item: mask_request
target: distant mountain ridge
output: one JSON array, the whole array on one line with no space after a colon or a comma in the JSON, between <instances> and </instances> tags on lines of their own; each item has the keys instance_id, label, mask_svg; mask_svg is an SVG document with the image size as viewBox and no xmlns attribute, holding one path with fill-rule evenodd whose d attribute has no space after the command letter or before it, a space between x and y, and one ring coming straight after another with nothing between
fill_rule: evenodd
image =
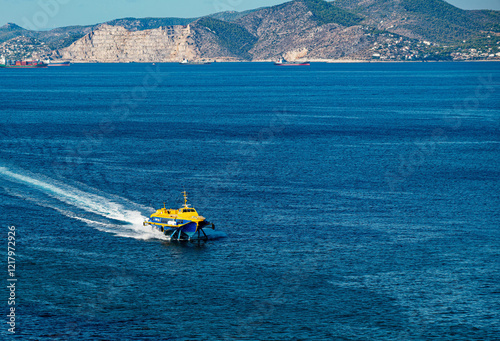
<instances>
[{"instance_id":1,"label":"distant mountain ridge","mask_svg":"<svg viewBox=\"0 0 500 341\"><path fill-rule=\"evenodd\" d=\"M44 55L51 49L52 57L69 59L82 62L178 61L184 58L252 61L276 59L281 56L290 59L332 60L336 59L363 60L379 59L384 60L498 59L500 34L500 11L468 11L457 8L442 0L337 0L330 2L319 0L295 0L275 6L241 12L229 11L217 13L201 18L123 18L96 25L67 27L37 32L27 30L14 24L8 24L0 27L0 52L8 57L16 55L18 46L28 46L33 56ZM22 44L16 43L21 37L30 38ZM27 54L27 48L21 48L20 53Z\"/></svg>"},{"instance_id":2,"label":"distant mountain ridge","mask_svg":"<svg viewBox=\"0 0 500 341\"><path fill-rule=\"evenodd\" d=\"M155 29L163 26L182 25L187 25L195 21L200 18L184 18L169 17L165 18L126 18L116 19L106 22L93 25L61 27L46 31L34 31L28 30L13 23L8 23L0 27L0 44L10 39L22 36L42 40L54 50L66 47L70 45L75 41L103 25L120 26L132 31ZM221 20L228 21L233 21L249 13L258 9L241 12L233 11L226 11L212 14L207 16Z\"/></svg>"}]
</instances>

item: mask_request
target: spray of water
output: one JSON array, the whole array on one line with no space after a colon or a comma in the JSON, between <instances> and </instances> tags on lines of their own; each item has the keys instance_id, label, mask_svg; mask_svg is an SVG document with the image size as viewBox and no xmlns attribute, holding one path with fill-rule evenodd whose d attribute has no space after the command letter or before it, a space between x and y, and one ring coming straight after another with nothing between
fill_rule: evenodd
<instances>
[{"instance_id":1,"label":"spray of water","mask_svg":"<svg viewBox=\"0 0 500 341\"><path fill-rule=\"evenodd\" d=\"M140 211L128 209L121 204L117 202L119 198L115 196L108 196L114 198L111 199L103 195L93 194L55 180L25 171L11 170L6 167L0 167L0 176L7 180L19 183L28 186L70 206L96 215L105 218L105 222L99 221L78 215L70 210L62 208L52 204L42 202L21 193L17 193L11 190L9 193L18 196L42 206L51 208L68 217L82 221L95 228L102 231L113 233L120 236L141 239L148 239L155 238L164 239L166 238L163 234L148 227L143 226L143 222L146 218ZM124 199L119 201L131 203ZM134 204L133 206L137 207L140 205Z\"/></svg>"}]
</instances>

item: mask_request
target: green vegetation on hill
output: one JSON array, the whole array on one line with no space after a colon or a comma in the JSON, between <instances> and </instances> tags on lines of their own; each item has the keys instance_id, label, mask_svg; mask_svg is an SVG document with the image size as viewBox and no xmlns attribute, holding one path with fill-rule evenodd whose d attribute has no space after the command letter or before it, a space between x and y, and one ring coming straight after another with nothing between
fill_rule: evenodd
<instances>
[{"instance_id":1,"label":"green vegetation on hill","mask_svg":"<svg viewBox=\"0 0 500 341\"><path fill-rule=\"evenodd\" d=\"M467 39L473 36L477 36L480 30L493 29L499 24L493 24L494 13L488 15L483 13L482 20L477 20L475 16L469 11L462 10L442 0L402 0L402 6L409 12L416 15L420 18L421 22L417 27L413 27L414 31L435 41L448 42L458 41Z\"/></svg>"},{"instance_id":2,"label":"green vegetation on hill","mask_svg":"<svg viewBox=\"0 0 500 341\"><path fill-rule=\"evenodd\" d=\"M315 20L321 25L331 23L335 23L340 24L344 26L351 26L359 24L363 19L362 17L358 15L338 7L334 5L323 0L302 0L313 14Z\"/></svg>"},{"instance_id":3,"label":"green vegetation on hill","mask_svg":"<svg viewBox=\"0 0 500 341\"><path fill-rule=\"evenodd\" d=\"M236 24L223 21L208 17L204 17L197 21L198 24L207 28L211 31L218 37L219 43L233 53L244 58L250 59L251 57L248 52L253 46L257 42L257 38L251 34L244 28Z\"/></svg>"},{"instance_id":4,"label":"green vegetation on hill","mask_svg":"<svg viewBox=\"0 0 500 341\"><path fill-rule=\"evenodd\" d=\"M10 23L0 27L0 43L2 43L13 38L24 35L28 35L29 31L21 27Z\"/></svg>"},{"instance_id":5,"label":"green vegetation on hill","mask_svg":"<svg viewBox=\"0 0 500 341\"><path fill-rule=\"evenodd\" d=\"M69 33L66 37L61 37L60 39L54 40L50 40L47 46L51 48L49 49L55 50L69 46L75 42L76 41L83 37L83 36L84 35L80 34Z\"/></svg>"},{"instance_id":6,"label":"green vegetation on hill","mask_svg":"<svg viewBox=\"0 0 500 341\"><path fill-rule=\"evenodd\" d=\"M445 21L458 24L470 21L465 11L454 6L442 0L402 0L402 4L405 9L411 12L418 13L432 17L439 18Z\"/></svg>"},{"instance_id":7,"label":"green vegetation on hill","mask_svg":"<svg viewBox=\"0 0 500 341\"><path fill-rule=\"evenodd\" d=\"M120 26L133 31L139 31L151 29L155 29L163 26L180 25L187 25L197 19L195 18L177 18L173 17L161 18L125 18L117 19L106 22L106 24L114 26Z\"/></svg>"},{"instance_id":8,"label":"green vegetation on hill","mask_svg":"<svg viewBox=\"0 0 500 341\"><path fill-rule=\"evenodd\" d=\"M491 31L495 32L500 33L500 11L486 10L476 10L474 11L470 11L472 16L477 23L481 25L487 31Z\"/></svg>"},{"instance_id":9,"label":"green vegetation on hill","mask_svg":"<svg viewBox=\"0 0 500 341\"><path fill-rule=\"evenodd\" d=\"M228 11L220 12L209 15L207 16L216 19L222 20L228 22L233 22L240 18L245 16L251 13L259 10L265 7L254 9L244 11L242 12L232 11Z\"/></svg>"},{"instance_id":10,"label":"green vegetation on hill","mask_svg":"<svg viewBox=\"0 0 500 341\"><path fill-rule=\"evenodd\" d=\"M483 36L484 31L500 32L500 11L484 10L463 10L456 7L443 0L334 0L335 5L344 9L352 11L366 17L365 23L369 22L372 26L382 22L386 24L391 21L394 25L388 30L401 33L411 37L419 37L419 39L446 44L457 44L465 40L475 39Z\"/></svg>"}]
</instances>

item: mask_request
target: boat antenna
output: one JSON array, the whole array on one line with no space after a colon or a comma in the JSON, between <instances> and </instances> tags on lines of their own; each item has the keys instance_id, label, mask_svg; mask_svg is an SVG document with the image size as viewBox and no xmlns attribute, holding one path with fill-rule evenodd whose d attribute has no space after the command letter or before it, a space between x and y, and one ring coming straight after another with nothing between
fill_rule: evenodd
<instances>
[{"instance_id":1,"label":"boat antenna","mask_svg":"<svg viewBox=\"0 0 500 341\"><path fill-rule=\"evenodd\" d=\"M187 202L187 192L185 191L183 192L184 198L184 202L185 200L184 207L188 208L186 207L188 207Z\"/></svg>"}]
</instances>

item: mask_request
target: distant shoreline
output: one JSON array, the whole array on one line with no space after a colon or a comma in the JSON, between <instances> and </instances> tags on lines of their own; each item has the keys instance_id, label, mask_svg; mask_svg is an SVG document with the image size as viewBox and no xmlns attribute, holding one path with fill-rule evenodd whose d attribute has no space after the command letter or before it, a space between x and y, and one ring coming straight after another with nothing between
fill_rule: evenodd
<instances>
[{"instance_id":1,"label":"distant shoreline","mask_svg":"<svg viewBox=\"0 0 500 341\"><path fill-rule=\"evenodd\" d=\"M437 61L439 60L417 61L408 61L386 60L308 60L309 62L314 63L337 64L349 64L372 63L380 64L389 63L450 63L493 62L500 62L500 59L492 59L490 60L459 60L453 61L445 60ZM179 62L150 62L152 61L144 62L143 61L137 62L112 62L82 61L71 61L71 64L179 64ZM213 64L222 63L274 63L274 60L260 60L258 61L218 61L212 62Z\"/></svg>"}]
</instances>

